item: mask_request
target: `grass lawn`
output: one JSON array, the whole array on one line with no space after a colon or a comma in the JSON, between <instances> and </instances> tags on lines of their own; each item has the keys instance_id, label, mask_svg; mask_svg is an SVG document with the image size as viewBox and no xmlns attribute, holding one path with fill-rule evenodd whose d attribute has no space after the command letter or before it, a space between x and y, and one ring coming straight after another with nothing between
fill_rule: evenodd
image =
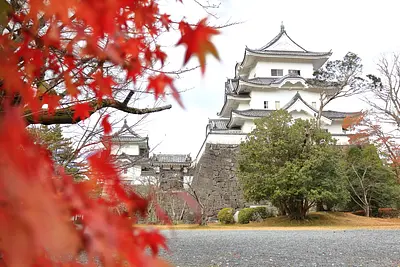
<instances>
[{"instance_id":1,"label":"grass lawn","mask_svg":"<svg viewBox=\"0 0 400 267\"><path fill-rule=\"evenodd\" d=\"M264 222L244 224L222 225L218 223L210 223L206 226L200 226L191 224L171 225L152 225L159 229L192 230L232 230L236 229L245 230L307 230L313 230L358 229L400 229L400 219L396 218L385 219L383 218L369 218L348 213L338 212L314 212L309 214L308 218L303 221L294 221L283 216L279 217L267 218Z\"/></svg>"}]
</instances>

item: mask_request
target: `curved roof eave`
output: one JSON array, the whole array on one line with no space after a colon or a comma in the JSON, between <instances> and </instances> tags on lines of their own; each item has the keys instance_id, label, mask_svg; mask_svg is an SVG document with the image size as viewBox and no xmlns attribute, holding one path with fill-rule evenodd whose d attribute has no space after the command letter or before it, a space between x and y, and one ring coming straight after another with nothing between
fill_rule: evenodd
<instances>
[{"instance_id":1,"label":"curved roof eave","mask_svg":"<svg viewBox=\"0 0 400 267\"><path fill-rule=\"evenodd\" d=\"M332 54L332 50L331 50L327 52L313 52L309 51L305 52L297 51L274 50L262 51L250 49L247 47L245 48L246 52L252 53L255 56L278 56L276 57L283 56L302 57L315 58L319 58L330 57ZM247 55L247 53L244 54Z\"/></svg>"}]
</instances>

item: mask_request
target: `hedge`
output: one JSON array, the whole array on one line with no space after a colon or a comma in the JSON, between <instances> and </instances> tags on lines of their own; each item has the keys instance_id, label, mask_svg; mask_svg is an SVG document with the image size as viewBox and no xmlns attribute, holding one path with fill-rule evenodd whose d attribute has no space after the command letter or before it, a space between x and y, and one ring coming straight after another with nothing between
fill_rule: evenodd
<instances>
[{"instance_id":1,"label":"hedge","mask_svg":"<svg viewBox=\"0 0 400 267\"><path fill-rule=\"evenodd\" d=\"M220 210L217 216L218 219L220 223L225 224L230 224L234 223L234 219L233 214L234 216L233 212L234 212L233 208L224 208Z\"/></svg>"}]
</instances>

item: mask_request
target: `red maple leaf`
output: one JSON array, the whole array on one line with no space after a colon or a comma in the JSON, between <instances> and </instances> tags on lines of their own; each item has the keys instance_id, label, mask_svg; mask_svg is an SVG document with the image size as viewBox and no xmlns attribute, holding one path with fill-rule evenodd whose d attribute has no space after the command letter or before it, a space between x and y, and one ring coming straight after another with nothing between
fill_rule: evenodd
<instances>
[{"instance_id":1,"label":"red maple leaf","mask_svg":"<svg viewBox=\"0 0 400 267\"><path fill-rule=\"evenodd\" d=\"M180 98L180 96L177 90L173 84L173 79L163 73L153 77L152 76L148 78L149 82L147 89L147 91L149 91L153 90L155 95L156 100L159 96L165 96L165 89L168 85L171 88L173 97L174 97L181 107L183 107L183 104Z\"/></svg>"},{"instance_id":2,"label":"red maple leaf","mask_svg":"<svg viewBox=\"0 0 400 267\"><path fill-rule=\"evenodd\" d=\"M169 30L169 28L171 21L169 17L171 16L167 14L162 14L164 15L161 15L159 19L163 26L168 30Z\"/></svg>"},{"instance_id":3,"label":"red maple leaf","mask_svg":"<svg viewBox=\"0 0 400 267\"><path fill-rule=\"evenodd\" d=\"M167 56L165 52L161 51L160 46L156 46L155 52L154 52L157 59L159 59L161 62L162 66L164 66L165 60Z\"/></svg>"},{"instance_id":4,"label":"red maple leaf","mask_svg":"<svg viewBox=\"0 0 400 267\"><path fill-rule=\"evenodd\" d=\"M111 133L112 128L111 127L110 123L108 122L108 118L111 116L108 114L104 116L101 122L101 124L103 128L105 134L107 134Z\"/></svg>"},{"instance_id":5,"label":"red maple leaf","mask_svg":"<svg viewBox=\"0 0 400 267\"><path fill-rule=\"evenodd\" d=\"M86 103L79 103L74 105L73 110L74 108L74 112L73 119L75 120L78 118L80 118L82 121L90 116L90 111L91 109L89 103L85 102Z\"/></svg>"},{"instance_id":6,"label":"red maple leaf","mask_svg":"<svg viewBox=\"0 0 400 267\"><path fill-rule=\"evenodd\" d=\"M216 35L220 33L219 31L213 28L206 25L206 19L202 19L194 30L185 23L180 23L180 28L182 37L181 38L176 45L185 44L187 47L184 60L185 65L193 55L196 54L199 60L202 74L204 74L205 70L205 58L207 53L211 53L213 55L219 60L219 55L213 43L209 41L209 40L212 35Z\"/></svg>"},{"instance_id":7,"label":"red maple leaf","mask_svg":"<svg viewBox=\"0 0 400 267\"><path fill-rule=\"evenodd\" d=\"M48 106L48 113L50 114L54 114L55 109L59 106L59 102L61 99L61 97L57 95L52 95L46 94L44 95L43 96L43 104L47 104Z\"/></svg>"}]
</instances>

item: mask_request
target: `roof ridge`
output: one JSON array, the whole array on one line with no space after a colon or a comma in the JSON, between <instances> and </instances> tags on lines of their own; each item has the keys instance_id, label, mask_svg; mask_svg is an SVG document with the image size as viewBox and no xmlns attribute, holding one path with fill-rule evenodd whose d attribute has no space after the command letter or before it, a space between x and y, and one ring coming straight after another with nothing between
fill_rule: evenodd
<instances>
[{"instance_id":1,"label":"roof ridge","mask_svg":"<svg viewBox=\"0 0 400 267\"><path fill-rule=\"evenodd\" d=\"M284 35L294 44L302 50L307 53L308 52L310 52L298 44L290 37L285 29L285 28L282 22L281 29L278 35L277 35L265 45L258 49L249 49L252 50L265 51L266 49L274 44ZM301 51L297 51L295 52L299 52ZM285 49L284 51L286 51ZM246 47L247 49L247 46Z\"/></svg>"},{"instance_id":2,"label":"roof ridge","mask_svg":"<svg viewBox=\"0 0 400 267\"><path fill-rule=\"evenodd\" d=\"M128 126L127 121L125 118L124 123L120 130L113 134L113 137L117 137L125 134L126 136L126 132L130 133L133 136L137 138L146 138L144 137L143 137L138 134L133 130L132 129L133 126Z\"/></svg>"}]
</instances>

